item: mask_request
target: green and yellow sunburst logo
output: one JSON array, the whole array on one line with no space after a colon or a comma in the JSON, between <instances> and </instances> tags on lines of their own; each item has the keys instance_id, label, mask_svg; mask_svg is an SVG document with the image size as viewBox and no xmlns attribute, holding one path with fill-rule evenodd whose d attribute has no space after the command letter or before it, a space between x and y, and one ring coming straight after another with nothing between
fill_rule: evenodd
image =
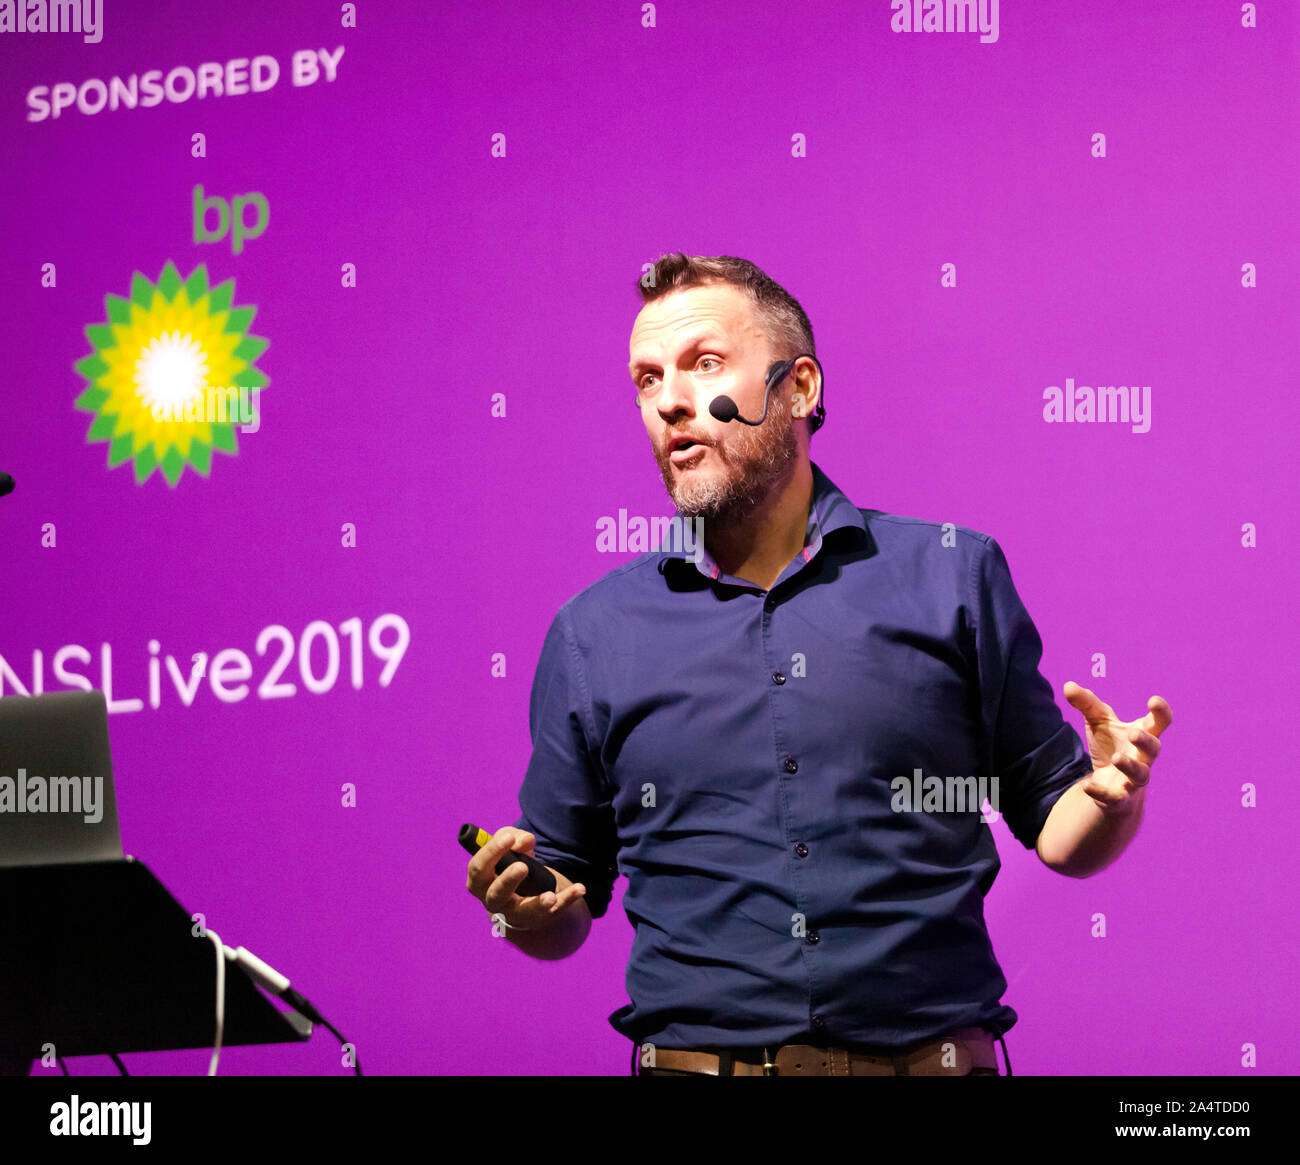
<instances>
[{"instance_id":1,"label":"green and yellow sunburst logo","mask_svg":"<svg viewBox=\"0 0 1300 1165\"><path fill-rule=\"evenodd\" d=\"M213 449L232 455L237 453L235 426L250 423L249 402L269 380L253 363L270 342L248 333L256 307L233 307L233 279L210 289L204 264L183 281L173 263L168 260L155 284L138 271L133 275L129 300L109 293L105 298L107 322L88 326L85 331L94 351L73 365L89 384L74 403L77 409L97 415L87 434L87 443L109 441L108 468L133 460L137 484L145 482L157 469L174 488L187 465L204 478L209 475Z\"/></svg>"}]
</instances>

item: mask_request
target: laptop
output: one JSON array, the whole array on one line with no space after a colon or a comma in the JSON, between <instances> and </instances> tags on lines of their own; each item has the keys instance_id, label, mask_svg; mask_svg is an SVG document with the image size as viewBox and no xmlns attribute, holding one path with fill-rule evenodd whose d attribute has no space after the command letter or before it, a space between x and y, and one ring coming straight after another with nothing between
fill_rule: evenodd
<instances>
[{"instance_id":1,"label":"laptop","mask_svg":"<svg viewBox=\"0 0 1300 1165\"><path fill-rule=\"evenodd\" d=\"M213 945L193 930L193 918L141 861L123 856L110 753L105 694L97 690L0 697L0 936L6 947L0 963L0 1074L24 1074L49 1045L62 1056L204 1047L212 1041L215 978ZM313 1024L296 1013L281 1013L243 973L226 975L224 1043L230 1045L308 1040Z\"/></svg>"},{"instance_id":2,"label":"laptop","mask_svg":"<svg viewBox=\"0 0 1300 1165\"><path fill-rule=\"evenodd\" d=\"M123 859L110 752L106 700L102 690L60 692L28 697L16 695L0 698L0 867L50 865Z\"/></svg>"}]
</instances>

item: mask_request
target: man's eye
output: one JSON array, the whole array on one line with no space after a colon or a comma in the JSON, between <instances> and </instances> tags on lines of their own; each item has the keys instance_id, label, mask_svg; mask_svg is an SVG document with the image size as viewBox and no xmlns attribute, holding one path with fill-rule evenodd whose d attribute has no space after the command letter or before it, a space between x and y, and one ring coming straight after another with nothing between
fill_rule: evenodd
<instances>
[{"instance_id":1,"label":"man's eye","mask_svg":"<svg viewBox=\"0 0 1300 1165\"><path fill-rule=\"evenodd\" d=\"M646 391L651 380L657 380L658 378L654 373L645 373L639 382L638 387L641 391ZM707 363L719 366L720 362L717 358L709 357L701 357L696 366Z\"/></svg>"}]
</instances>

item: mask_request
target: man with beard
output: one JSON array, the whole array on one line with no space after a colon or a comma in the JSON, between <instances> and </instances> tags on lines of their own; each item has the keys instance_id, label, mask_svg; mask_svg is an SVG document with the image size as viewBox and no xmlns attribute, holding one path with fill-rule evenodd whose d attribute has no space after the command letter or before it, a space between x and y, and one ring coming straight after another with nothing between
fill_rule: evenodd
<instances>
[{"instance_id":1,"label":"man with beard","mask_svg":"<svg viewBox=\"0 0 1300 1165\"><path fill-rule=\"evenodd\" d=\"M1125 724L1089 690L1067 683L1066 696L1087 720L1090 753L1064 720L1038 667L1042 646L995 540L973 530L855 507L809 457L809 440L824 418L821 374L806 313L787 292L745 259L664 256L639 287L645 303L633 327L629 369L660 474L682 519L705 519L701 561L658 550L613 571L563 605L547 632L529 707L533 751L520 793L521 815L470 859L466 887L507 924L506 938L535 959L567 958L607 908L618 872L629 879L623 906L636 931L625 979L630 1002L609 1019L631 1041L639 1075L998 1075L993 1041L1017 1021L983 921L982 902L1001 864L979 805L907 795L925 782L959 790L987 780L1014 836L1057 873L1084 878L1113 862L1134 834L1169 706L1154 696L1143 720ZM509 850L535 855L556 875L556 891L520 898L524 864L493 870Z\"/></svg>"}]
</instances>

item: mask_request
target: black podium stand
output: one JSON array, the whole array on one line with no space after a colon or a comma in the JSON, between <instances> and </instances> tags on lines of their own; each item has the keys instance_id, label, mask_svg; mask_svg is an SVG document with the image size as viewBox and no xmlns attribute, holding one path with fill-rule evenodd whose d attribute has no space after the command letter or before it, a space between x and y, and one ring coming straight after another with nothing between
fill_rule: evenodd
<instances>
[{"instance_id":1,"label":"black podium stand","mask_svg":"<svg viewBox=\"0 0 1300 1165\"><path fill-rule=\"evenodd\" d=\"M194 937L191 917L142 862L129 859L0 869L0 1061L38 1060L49 1043L59 1057L211 1047L215 1033L216 949L211 939ZM307 1041L313 1025L295 1012L279 1012L239 966L226 961L223 1046Z\"/></svg>"}]
</instances>

